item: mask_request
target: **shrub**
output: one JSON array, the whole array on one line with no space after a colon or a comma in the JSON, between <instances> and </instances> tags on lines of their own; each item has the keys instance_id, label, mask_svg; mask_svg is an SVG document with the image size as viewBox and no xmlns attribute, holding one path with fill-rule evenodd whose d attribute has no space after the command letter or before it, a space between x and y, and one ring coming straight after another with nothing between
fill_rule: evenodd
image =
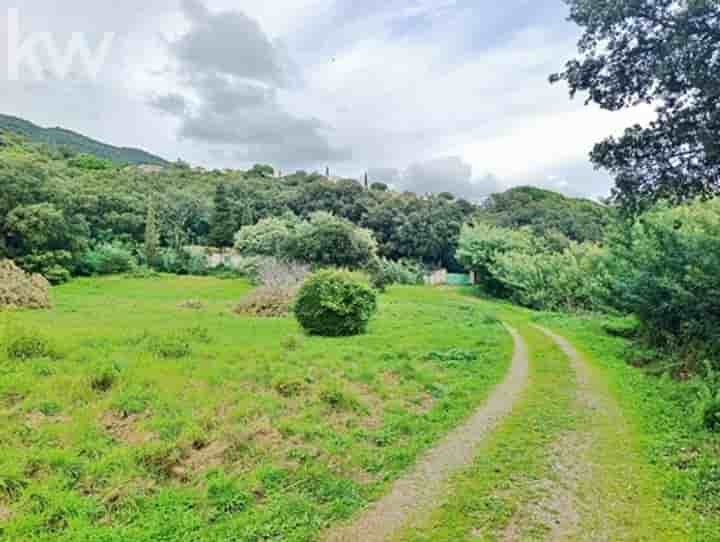
<instances>
[{"instance_id":1,"label":"shrub","mask_svg":"<svg viewBox=\"0 0 720 542\"><path fill-rule=\"evenodd\" d=\"M616 319L603 323L602 328L605 333L611 336L629 339L637 338L640 333L639 321L636 318L630 317L620 319Z\"/></svg>"},{"instance_id":2,"label":"shrub","mask_svg":"<svg viewBox=\"0 0 720 542\"><path fill-rule=\"evenodd\" d=\"M421 264L407 260L395 261L384 258L375 258L369 266L368 271L371 277L371 282L373 286L380 291L384 291L387 287L395 284L406 285L420 285L424 283L425 271Z\"/></svg>"},{"instance_id":3,"label":"shrub","mask_svg":"<svg viewBox=\"0 0 720 542\"><path fill-rule=\"evenodd\" d=\"M713 358L720 352L720 339L718 333L720 326L720 290L717 285L720 274L720 200L705 201L674 208L660 207L644 215L637 223L613 240L608 263L615 278L611 299L617 308L636 314L642 324L643 332L655 346L691 350L704 347Z\"/></svg>"},{"instance_id":4,"label":"shrub","mask_svg":"<svg viewBox=\"0 0 720 542\"><path fill-rule=\"evenodd\" d=\"M377 293L363 280L357 275L342 271L327 270L317 273L307 280L301 289L297 299L295 310L299 323L309 334L332 337L351 336L365 332L370 320L377 309Z\"/></svg>"},{"instance_id":5,"label":"shrub","mask_svg":"<svg viewBox=\"0 0 720 542\"><path fill-rule=\"evenodd\" d=\"M285 248L295 228L299 222L298 218L293 215L289 215L285 217L263 219L257 225L243 227L235 238L235 248L242 254L248 256L265 256L281 258L285 257Z\"/></svg>"},{"instance_id":6,"label":"shrub","mask_svg":"<svg viewBox=\"0 0 720 542\"><path fill-rule=\"evenodd\" d=\"M606 254L605 250L591 243L578 244L571 242L568 248L561 252L553 252L539 249L533 253L513 252L498 255L494 263L489 266L490 273L503 286L508 298L521 305L535 309L572 312L601 310L606 308L608 278L602 265Z\"/></svg>"},{"instance_id":7,"label":"shrub","mask_svg":"<svg viewBox=\"0 0 720 542\"><path fill-rule=\"evenodd\" d=\"M55 351L50 341L45 337L37 333L20 330L14 330L8 338L6 346L6 354L10 360L26 361L31 359L48 357L51 358L56 357Z\"/></svg>"},{"instance_id":8,"label":"shrub","mask_svg":"<svg viewBox=\"0 0 720 542\"><path fill-rule=\"evenodd\" d=\"M318 212L311 215L308 220L302 221L293 215L281 218L272 218L263 220L256 225L244 227L236 236L235 248L244 256L268 256L283 260L304 262L311 265L330 266L340 266L358 269L366 267L375 256L377 251L377 243L370 231L356 226L349 221L326 212Z\"/></svg>"},{"instance_id":9,"label":"shrub","mask_svg":"<svg viewBox=\"0 0 720 542\"><path fill-rule=\"evenodd\" d=\"M513 230L496 227L482 223L463 226L456 256L457 260L467 269L474 271L479 282L489 294L507 297L511 292L505 282L499 279L493 271L499 258L506 254L525 255L536 252L536 241L531 232L524 230Z\"/></svg>"},{"instance_id":10,"label":"shrub","mask_svg":"<svg viewBox=\"0 0 720 542\"><path fill-rule=\"evenodd\" d=\"M294 300L297 293L297 289L291 288L276 288L261 286L242 298L235 308L235 312L242 315L254 317L282 317L286 316L291 312Z\"/></svg>"},{"instance_id":11,"label":"shrub","mask_svg":"<svg viewBox=\"0 0 720 542\"><path fill-rule=\"evenodd\" d=\"M44 276L50 283L54 285L58 285L63 284L70 281L72 276L70 271L58 265L54 265L44 271Z\"/></svg>"},{"instance_id":12,"label":"shrub","mask_svg":"<svg viewBox=\"0 0 720 542\"><path fill-rule=\"evenodd\" d=\"M165 248L160 251L156 267L159 271L171 274L182 275L203 276L207 275L209 271L207 261L207 257L203 254L192 253L188 250L171 248Z\"/></svg>"},{"instance_id":13,"label":"shrub","mask_svg":"<svg viewBox=\"0 0 720 542\"><path fill-rule=\"evenodd\" d=\"M172 333L164 336L151 337L149 341L148 348L151 353L158 358L165 359L179 359L187 356L191 354L192 350L190 342L179 333Z\"/></svg>"},{"instance_id":14,"label":"shrub","mask_svg":"<svg viewBox=\"0 0 720 542\"><path fill-rule=\"evenodd\" d=\"M50 283L40 275L33 275L26 273L19 268L10 260L1 260L0 265L0 308L16 308L45 309L51 307L49 296Z\"/></svg>"},{"instance_id":15,"label":"shrub","mask_svg":"<svg viewBox=\"0 0 720 542\"><path fill-rule=\"evenodd\" d=\"M77 273L84 275L104 275L126 273L131 271L135 268L136 260L132 253L120 245L105 244L89 250L82 256L79 263Z\"/></svg>"},{"instance_id":16,"label":"shrub","mask_svg":"<svg viewBox=\"0 0 720 542\"><path fill-rule=\"evenodd\" d=\"M99 392L106 392L110 390L116 382L119 376L119 371L117 367L113 365L106 365L108 366L97 367L90 378L90 385L93 390Z\"/></svg>"}]
</instances>

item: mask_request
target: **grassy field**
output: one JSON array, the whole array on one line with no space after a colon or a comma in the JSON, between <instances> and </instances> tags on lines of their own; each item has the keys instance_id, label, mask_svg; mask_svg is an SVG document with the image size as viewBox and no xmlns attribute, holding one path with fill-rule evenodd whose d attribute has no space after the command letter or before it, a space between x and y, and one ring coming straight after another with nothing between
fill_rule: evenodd
<instances>
[{"instance_id":1,"label":"grassy field","mask_svg":"<svg viewBox=\"0 0 720 542\"><path fill-rule=\"evenodd\" d=\"M231 307L250 287L245 282L202 278L163 277L156 279L85 279L54 289L55 309L43 312L0 313L0 509L0 539L14 541L196 541L313 540L323 528L347 517L378 496L428 448L479 405L506 371L511 355L511 340L488 309L451 291L417 287L395 288L381 298L381 310L366 336L330 340L303 336L293 319L247 319L234 314ZM184 308L189 300L200 301L199 308Z\"/></svg>"},{"instance_id":2,"label":"grassy field","mask_svg":"<svg viewBox=\"0 0 720 542\"><path fill-rule=\"evenodd\" d=\"M454 477L436 510L398 535L398 542L444 542L502 540L599 540L720 541L720 477L720 438L704 429L695 406L697 392L693 383L654 377L627 363L629 341L607 335L603 330L604 317L585 318L536 313L483 300L480 305L518 328L529 346L531 359L530 387L524 399L481 448L473 465ZM564 353L533 325L538 323L566 336L580 351L587 364L590 381L581 385ZM593 395L589 401L581 396L586 386ZM570 524L570 530L553 532L564 523Z\"/></svg>"}]
</instances>

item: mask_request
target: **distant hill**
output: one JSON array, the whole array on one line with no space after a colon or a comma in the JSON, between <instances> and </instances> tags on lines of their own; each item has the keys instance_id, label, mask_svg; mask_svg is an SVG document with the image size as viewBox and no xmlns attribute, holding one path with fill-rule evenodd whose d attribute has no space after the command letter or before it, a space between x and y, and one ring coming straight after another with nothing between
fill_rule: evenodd
<instances>
[{"instance_id":1,"label":"distant hill","mask_svg":"<svg viewBox=\"0 0 720 542\"><path fill-rule=\"evenodd\" d=\"M43 143L51 146L66 147L80 153L90 154L120 164L140 165L144 164L161 166L168 165L167 161L157 156L139 149L117 147L109 145L62 128L43 128L23 119L5 115L0 115L0 130L4 130L19 134L36 143Z\"/></svg>"}]
</instances>

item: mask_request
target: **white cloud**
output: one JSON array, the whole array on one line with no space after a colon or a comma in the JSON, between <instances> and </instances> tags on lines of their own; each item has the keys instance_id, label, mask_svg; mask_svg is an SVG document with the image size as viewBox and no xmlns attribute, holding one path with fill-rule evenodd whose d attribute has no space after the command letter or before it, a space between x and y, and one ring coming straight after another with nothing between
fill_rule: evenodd
<instances>
[{"instance_id":1,"label":"white cloud","mask_svg":"<svg viewBox=\"0 0 720 542\"><path fill-rule=\"evenodd\" d=\"M592 171L586 156L594 143L649 115L648 111L608 114L569 100L563 86L549 86L547 76L574 55L577 30L563 22L562 0L539 4L528 0L472 4L451 0L281 0L237 3L233 0L183 0L189 20L181 14L181 0L160 0L150 3L133 0L112 4L82 0L60 6L44 0L25 0L21 10L27 30L50 30L66 41L71 31L87 31L91 37L113 30L119 37L101 81L93 85L88 82L5 85L0 110L49 124L61 124L116 143L141 145L170 157L181 156L210 166L247 165L246 161L306 162L303 166L323 168L327 161L351 158L333 168L341 174L357 175L369 168L388 167L404 171L408 166L454 155L471 165L476 178L494 174L504 185L534 183L594 194L607 188L607 177ZM196 140L176 138L178 133Z\"/></svg>"}]
</instances>

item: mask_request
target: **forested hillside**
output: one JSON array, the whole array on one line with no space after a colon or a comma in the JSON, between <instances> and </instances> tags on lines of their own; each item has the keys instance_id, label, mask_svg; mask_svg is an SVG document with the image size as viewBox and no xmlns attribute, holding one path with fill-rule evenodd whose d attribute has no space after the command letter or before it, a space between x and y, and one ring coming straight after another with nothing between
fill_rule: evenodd
<instances>
[{"instance_id":1,"label":"forested hillside","mask_svg":"<svg viewBox=\"0 0 720 542\"><path fill-rule=\"evenodd\" d=\"M136 168L121 167L86 155L69 157L6 133L0 155L0 250L28 270L50 274L53 279L78 272L83 253L99 244L116 243L138 253L144 240L149 207L157 217L160 246L174 250L191 244L231 246L238 231L266 219L293 216L307 218L318 212L327 212L371 232L377 242L379 255L390 260L408 259L427 265L461 269L454 256L462 226L476 216L480 208L473 203L444 194L428 197L395 192L380 183L367 188L353 179L332 181L316 173L299 172L280 178L275 177L271 166L256 166L248 171L206 171L175 164L158 173L147 174ZM590 229L601 228L606 220L602 206L597 206L597 217ZM571 223L578 222L569 215L565 218ZM567 213L573 213L573 206L567 206Z\"/></svg>"},{"instance_id":2,"label":"forested hillside","mask_svg":"<svg viewBox=\"0 0 720 542\"><path fill-rule=\"evenodd\" d=\"M130 164L167 165L168 161L140 149L115 147L92 139L72 131L60 128L43 128L23 119L5 115L0 115L0 130L6 130L23 136L33 142L40 143L72 152L89 154L99 158L109 160L117 164Z\"/></svg>"}]
</instances>

